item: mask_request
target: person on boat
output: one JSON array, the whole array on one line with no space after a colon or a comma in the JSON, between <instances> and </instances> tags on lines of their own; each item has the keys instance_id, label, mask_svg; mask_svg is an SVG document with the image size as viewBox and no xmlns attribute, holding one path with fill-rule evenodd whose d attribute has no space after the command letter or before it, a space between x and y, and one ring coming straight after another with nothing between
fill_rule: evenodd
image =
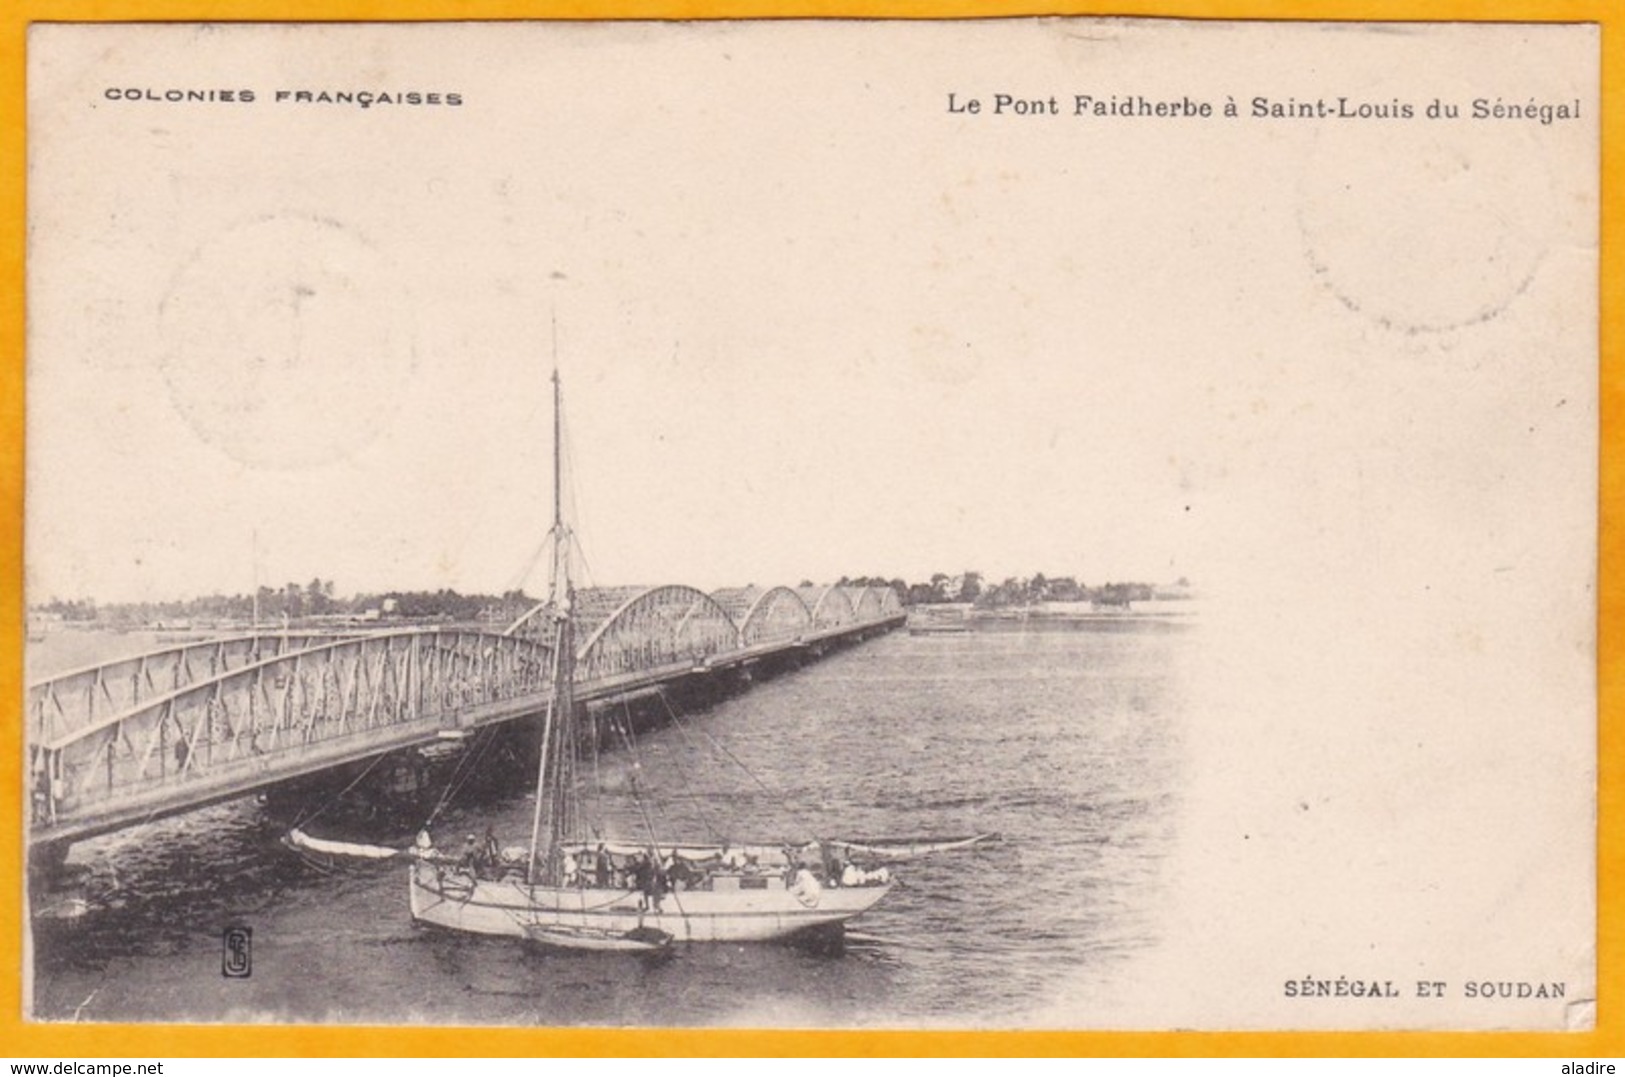
<instances>
[{"instance_id":1,"label":"person on boat","mask_svg":"<svg viewBox=\"0 0 1625 1077\"><path fill-rule=\"evenodd\" d=\"M463 851L458 863L460 867L473 871L479 867L481 850L475 834L469 833L466 837Z\"/></svg>"},{"instance_id":2,"label":"person on boat","mask_svg":"<svg viewBox=\"0 0 1625 1077\"><path fill-rule=\"evenodd\" d=\"M600 842L596 851L594 868L596 885L600 888L609 888L612 883L612 868L610 856L604 844Z\"/></svg>"},{"instance_id":3,"label":"person on boat","mask_svg":"<svg viewBox=\"0 0 1625 1077\"><path fill-rule=\"evenodd\" d=\"M563 852L561 866L562 884L566 887L574 887L580 879L579 863L574 854L567 850Z\"/></svg>"},{"instance_id":4,"label":"person on boat","mask_svg":"<svg viewBox=\"0 0 1625 1077\"><path fill-rule=\"evenodd\" d=\"M817 842L814 846L822 872L823 878L833 885L838 885L841 873L841 862L830 845L824 842Z\"/></svg>"},{"instance_id":5,"label":"person on boat","mask_svg":"<svg viewBox=\"0 0 1625 1077\"><path fill-rule=\"evenodd\" d=\"M669 854L661 860L661 872L665 881L665 890L674 892L679 888L679 884L685 882L688 877L688 865L680 856L678 850L674 847Z\"/></svg>"},{"instance_id":6,"label":"person on boat","mask_svg":"<svg viewBox=\"0 0 1625 1077\"><path fill-rule=\"evenodd\" d=\"M655 887L654 876L654 866L644 853L635 853L631 862L631 881L639 893L639 908L644 911L652 906Z\"/></svg>"},{"instance_id":7,"label":"person on boat","mask_svg":"<svg viewBox=\"0 0 1625 1077\"><path fill-rule=\"evenodd\" d=\"M501 862L501 850L492 827L487 825L483 841L483 856L486 864L493 868Z\"/></svg>"},{"instance_id":8,"label":"person on boat","mask_svg":"<svg viewBox=\"0 0 1625 1077\"><path fill-rule=\"evenodd\" d=\"M847 861L842 871L839 884L844 887L854 887L885 883L889 881L890 875L889 869L883 866L872 871L868 871L859 867L855 862Z\"/></svg>"},{"instance_id":9,"label":"person on boat","mask_svg":"<svg viewBox=\"0 0 1625 1077\"><path fill-rule=\"evenodd\" d=\"M817 907L823 888L814 872L806 866L792 867L792 877L786 889L806 907Z\"/></svg>"},{"instance_id":10,"label":"person on boat","mask_svg":"<svg viewBox=\"0 0 1625 1077\"><path fill-rule=\"evenodd\" d=\"M657 849L651 848L649 855L651 884L650 897L652 909L657 913L661 912L662 899L672 886L665 862L660 859Z\"/></svg>"},{"instance_id":11,"label":"person on boat","mask_svg":"<svg viewBox=\"0 0 1625 1077\"><path fill-rule=\"evenodd\" d=\"M680 856L673 850L668 875L672 890L694 890L701 873L688 860Z\"/></svg>"}]
</instances>

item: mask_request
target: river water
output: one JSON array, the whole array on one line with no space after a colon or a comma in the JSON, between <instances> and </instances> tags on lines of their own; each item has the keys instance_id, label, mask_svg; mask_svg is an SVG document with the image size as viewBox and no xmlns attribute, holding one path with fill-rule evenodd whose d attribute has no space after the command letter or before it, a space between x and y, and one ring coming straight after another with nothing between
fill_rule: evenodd
<instances>
[{"instance_id":1,"label":"river water","mask_svg":"<svg viewBox=\"0 0 1625 1077\"><path fill-rule=\"evenodd\" d=\"M388 863L322 871L279 845L284 828L250 798L81 843L69 858L87 871L92 911L70 930L40 928L33 939L33 1016L49 1020L406 1023L478 1025L1017 1027L1084 1023L1155 949L1183 782L1186 672L1200 630L1170 624L1104 621L919 637L900 632L845 650L655 731L598 762L608 788L624 788L635 765L661 839L721 834L739 840L999 832L1000 842L903 864L900 886L850 927L845 949L833 954L780 945L692 945L659 962L618 955L550 955L512 940L455 936L414 926L406 910L405 866ZM518 789L448 808L434 828L442 847L491 823L505 843L527 837L533 800ZM252 928L252 975L222 977L222 930L230 924Z\"/></svg>"}]
</instances>

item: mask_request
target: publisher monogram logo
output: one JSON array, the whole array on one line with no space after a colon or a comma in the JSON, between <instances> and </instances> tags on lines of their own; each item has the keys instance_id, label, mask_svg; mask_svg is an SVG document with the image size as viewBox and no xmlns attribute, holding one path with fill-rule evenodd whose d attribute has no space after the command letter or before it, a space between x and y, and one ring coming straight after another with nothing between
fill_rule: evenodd
<instances>
[{"instance_id":1,"label":"publisher monogram logo","mask_svg":"<svg viewBox=\"0 0 1625 1077\"><path fill-rule=\"evenodd\" d=\"M247 978L251 975L252 961L252 932L250 928L242 926L231 926L224 929L222 939L222 975L227 978Z\"/></svg>"}]
</instances>

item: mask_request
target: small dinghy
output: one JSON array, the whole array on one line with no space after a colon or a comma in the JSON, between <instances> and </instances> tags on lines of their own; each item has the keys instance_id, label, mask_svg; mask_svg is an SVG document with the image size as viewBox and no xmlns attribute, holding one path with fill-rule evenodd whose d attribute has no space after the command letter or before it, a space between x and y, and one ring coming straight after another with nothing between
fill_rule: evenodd
<instances>
[{"instance_id":1,"label":"small dinghy","mask_svg":"<svg viewBox=\"0 0 1625 1077\"><path fill-rule=\"evenodd\" d=\"M671 934L652 927L642 926L623 932L590 926L575 926L558 923L529 924L525 928L526 938L539 945L551 949L590 952L651 953L661 952L669 949L675 938Z\"/></svg>"}]
</instances>

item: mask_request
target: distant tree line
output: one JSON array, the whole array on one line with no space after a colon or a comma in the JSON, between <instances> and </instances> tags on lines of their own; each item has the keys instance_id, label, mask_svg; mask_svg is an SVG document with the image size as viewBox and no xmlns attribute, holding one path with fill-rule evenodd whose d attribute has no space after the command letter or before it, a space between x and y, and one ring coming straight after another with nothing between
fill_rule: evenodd
<instances>
[{"instance_id":1,"label":"distant tree line","mask_svg":"<svg viewBox=\"0 0 1625 1077\"><path fill-rule=\"evenodd\" d=\"M94 600L82 600L64 601L53 597L49 602L31 607L31 612L42 612L56 619L73 622L84 622L95 621L98 616L98 609Z\"/></svg>"},{"instance_id":2,"label":"distant tree line","mask_svg":"<svg viewBox=\"0 0 1625 1077\"><path fill-rule=\"evenodd\" d=\"M345 597L336 596L333 581L315 578L303 585L291 581L279 589L261 585L256 593L214 594L184 600L104 604L89 599L66 601L55 598L32 606L29 613L67 622L98 622L121 626L176 622L249 624L255 620L264 625L339 619L506 623L519 617L539 602L520 589L494 594L463 594L451 589L366 593ZM923 583L879 576L844 576L835 582L838 587L889 587L905 607L966 602L982 608L1022 607L1045 602L1086 602L1107 606L1124 606L1164 594L1163 588L1144 582L1110 582L1091 587L1070 576L1009 577L997 583L987 581L980 572L968 570L958 574L936 573ZM1176 592L1190 587L1183 577L1174 586ZM801 587L814 587L812 580L802 580Z\"/></svg>"},{"instance_id":3,"label":"distant tree line","mask_svg":"<svg viewBox=\"0 0 1625 1077\"><path fill-rule=\"evenodd\" d=\"M462 622L515 620L539 601L516 589L499 595L462 593L452 590L364 593L346 597L336 597L333 581L316 578L303 585L291 581L279 589L261 585L256 593L214 594L180 600L100 604L92 600L65 601L55 598L31 607L30 612L65 621L82 622L96 621L119 626L149 625L161 622L217 622L274 624L334 619L400 619Z\"/></svg>"}]
</instances>

